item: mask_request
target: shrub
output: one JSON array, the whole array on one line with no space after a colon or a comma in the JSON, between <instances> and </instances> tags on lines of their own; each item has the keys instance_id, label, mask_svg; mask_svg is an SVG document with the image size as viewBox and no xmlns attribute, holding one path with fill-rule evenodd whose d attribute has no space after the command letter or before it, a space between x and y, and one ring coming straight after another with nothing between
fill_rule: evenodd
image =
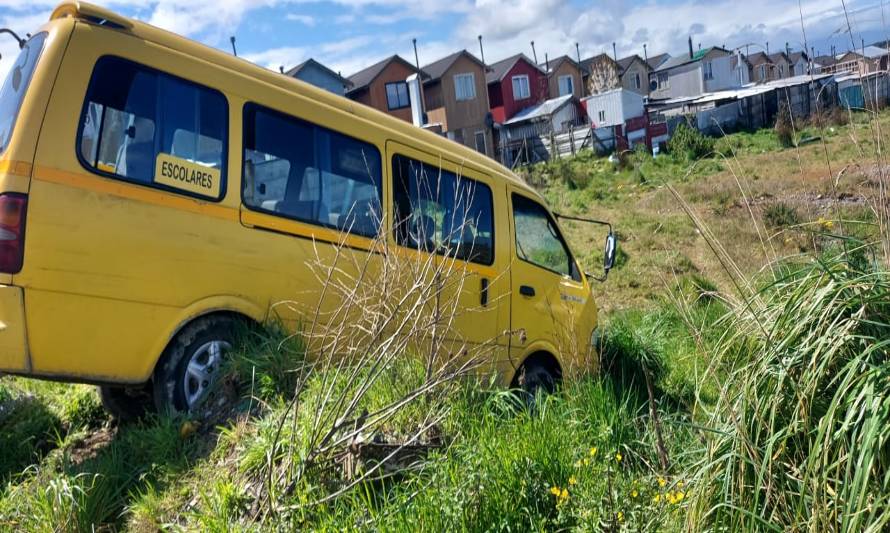
<instances>
[{"instance_id":1,"label":"shrub","mask_svg":"<svg viewBox=\"0 0 890 533\"><path fill-rule=\"evenodd\" d=\"M704 135L697 130L682 122L676 129L668 142L668 149L673 156L684 158L688 160L696 160L701 159L711 154L714 149L714 140Z\"/></svg>"},{"instance_id":2,"label":"shrub","mask_svg":"<svg viewBox=\"0 0 890 533\"><path fill-rule=\"evenodd\" d=\"M781 105L776 119L775 130L777 138L781 146L787 148L795 145L794 138L794 127L791 115L786 105Z\"/></svg>"},{"instance_id":3,"label":"shrub","mask_svg":"<svg viewBox=\"0 0 890 533\"><path fill-rule=\"evenodd\" d=\"M795 208L783 202L778 202L768 205L763 212L763 219L767 226L773 228L782 228L794 226L800 224L800 216Z\"/></svg>"}]
</instances>

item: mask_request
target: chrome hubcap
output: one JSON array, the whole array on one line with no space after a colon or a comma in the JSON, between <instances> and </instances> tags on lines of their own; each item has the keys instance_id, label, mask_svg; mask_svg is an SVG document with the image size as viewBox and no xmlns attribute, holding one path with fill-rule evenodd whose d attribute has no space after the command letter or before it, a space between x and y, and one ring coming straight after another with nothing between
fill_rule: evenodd
<instances>
[{"instance_id":1,"label":"chrome hubcap","mask_svg":"<svg viewBox=\"0 0 890 533\"><path fill-rule=\"evenodd\" d=\"M225 353L231 349L231 345L225 341L211 341L204 344L195 351L188 364L184 378L184 386L185 398L189 408L198 404L203 398L214 381Z\"/></svg>"}]
</instances>

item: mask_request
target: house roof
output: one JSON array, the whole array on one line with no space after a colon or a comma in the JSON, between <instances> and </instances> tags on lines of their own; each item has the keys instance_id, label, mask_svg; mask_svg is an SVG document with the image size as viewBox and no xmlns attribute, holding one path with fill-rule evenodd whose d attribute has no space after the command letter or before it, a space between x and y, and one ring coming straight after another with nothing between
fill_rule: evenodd
<instances>
[{"instance_id":1,"label":"house roof","mask_svg":"<svg viewBox=\"0 0 890 533\"><path fill-rule=\"evenodd\" d=\"M788 57L789 61L793 63L797 63L798 61L802 59L805 61L809 61L808 53L801 51L796 52L792 52Z\"/></svg>"},{"instance_id":2,"label":"house roof","mask_svg":"<svg viewBox=\"0 0 890 533\"><path fill-rule=\"evenodd\" d=\"M563 62L568 62L581 71L582 74L586 73L586 69L576 61L567 55L563 55L548 61L540 65L539 68L541 68L549 75L558 69ZM548 63L549 65L549 71L548 68Z\"/></svg>"},{"instance_id":3,"label":"house roof","mask_svg":"<svg viewBox=\"0 0 890 533\"><path fill-rule=\"evenodd\" d=\"M702 60L710 53L714 50L729 53L729 51L720 47L709 47L697 51L693 53L692 58L687 54L671 58L658 67L655 71L662 71L667 70L688 64L698 62Z\"/></svg>"},{"instance_id":4,"label":"house roof","mask_svg":"<svg viewBox=\"0 0 890 533\"><path fill-rule=\"evenodd\" d=\"M536 105L524 109L510 119L504 122L504 126L546 117L551 115L566 105L572 102L574 96L569 94L563 96L548 100Z\"/></svg>"},{"instance_id":5,"label":"house roof","mask_svg":"<svg viewBox=\"0 0 890 533\"><path fill-rule=\"evenodd\" d=\"M776 64L781 61L791 62L785 52L774 53L769 55L768 57L771 63Z\"/></svg>"},{"instance_id":6,"label":"house roof","mask_svg":"<svg viewBox=\"0 0 890 533\"><path fill-rule=\"evenodd\" d=\"M833 56L827 55L819 56L814 58L814 63L823 66L828 66L833 65L837 63L837 59Z\"/></svg>"},{"instance_id":7,"label":"house roof","mask_svg":"<svg viewBox=\"0 0 890 533\"><path fill-rule=\"evenodd\" d=\"M485 65L477 58L466 50L461 50L422 67L423 72L430 76L424 83L432 83L440 80L456 61L461 57L465 57L469 59L480 66L485 69Z\"/></svg>"},{"instance_id":8,"label":"house roof","mask_svg":"<svg viewBox=\"0 0 890 533\"><path fill-rule=\"evenodd\" d=\"M309 66L314 66L318 68L336 79L348 89L354 86L352 82L326 66L312 58L310 58L305 61L286 71L285 74L292 77L296 77L302 70Z\"/></svg>"},{"instance_id":9,"label":"house roof","mask_svg":"<svg viewBox=\"0 0 890 533\"><path fill-rule=\"evenodd\" d=\"M866 46L861 52L864 56L868 58L873 59L881 57L888 55L888 52L886 48L875 46Z\"/></svg>"},{"instance_id":10,"label":"house roof","mask_svg":"<svg viewBox=\"0 0 890 533\"><path fill-rule=\"evenodd\" d=\"M425 72L419 70L413 65L398 55L394 55L349 76L348 79L353 86L348 93L355 93L368 87L391 63L396 62L401 63L413 72L419 73L423 79L428 77Z\"/></svg>"},{"instance_id":11,"label":"house roof","mask_svg":"<svg viewBox=\"0 0 890 533\"><path fill-rule=\"evenodd\" d=\"M489 65L489 70L486 77L487 84L503 81L502 80L518 61L522 61L526 62L543 73L543 70L538 67L533 61L523 54L520 53Z\"/></svg>"},{"instance_id":12,"label":"house roof","mask_svg":"<svg viewBox=\"0 0 890 533\"><path fill-rule=\"evenodd\" d=\"M652 67L638 55L636 54L622 58L617 61L619 68L620 74L623 75L626 71L635 61L639 61L643 65L651 70Z\"/></svg>"},{"instance_id":13,"label":"house roof","mask_svg":"<svg viewBox=\"0 0 890 533\"><path fill-rule=\"evenodd\" d=\"M771 60L767 54L763 52L756 52L756 53L745 56L749 64L753 66L758 66L762 64L770 64Z\"/></svg>"},{"instance_id":14,"label":"house roof","mask_svg":"<svg viewBox=\"0 0 890 533\"><path fill-rule=\"evenodd\" d=\"M659 67L672 57L669 55L671 54L664 53L654 56L648 58L647 62L652 69L656 69Z\"/></svg>"}]
</instances>

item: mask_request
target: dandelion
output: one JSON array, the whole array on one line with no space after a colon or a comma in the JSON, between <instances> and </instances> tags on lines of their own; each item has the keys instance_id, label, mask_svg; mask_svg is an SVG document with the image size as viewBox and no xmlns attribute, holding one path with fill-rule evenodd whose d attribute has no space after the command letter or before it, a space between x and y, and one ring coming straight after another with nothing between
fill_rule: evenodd
<instances>
[{"instance_id":1,"label":"dandelion","mask_svg":"<svg viewBox=\"0 0 890 533\"><path fill-rule=\"evenodd\" d=\"M660 494L656 494L653 498L653 502L655 503L659 503L661 500L661 496Z\"/></svg>"},{"instance_id":2,"label":"dandelion","mask_svg":"<svg viewBox=\"0 0 890 533\"><path fill-rule=\"evenodd\" d=\"M635 489L634 488L631 492L631 497L633 498L637 498L638 496L638 491Z\"/></svg>"},{"instance_id":3,"label":"dandelion","mask_svg":"<svg viewBox=\"0 0 890 533\"><path fill-rule=\"evenodd\" d=\"M590 460L587 458L586 457L583 461L583 462L585 466L589 466L590 464Z\"/></svg>"},{"instance_id":4,"label":"dandelion","mask_svg":"<svg viewBox=\"0 0 890 533\"><path fill-rule=\"evenodd\" d=\"M596 456L598 450L597 447L593 446L595 447L591 447L589 451L589 455L592 457Z\"/></svg>"},{"instance_id":5,"label":"dandelion","mask_svg":"<svg viewBox=\"0 0 890 533\"><path fill-rule=\"evenodd\" d=\"M576 485L577 483L577 479L573 474L569 479L568 481L569 485Z\"/></svg>"},{"instance_id":6,"label":"dandelion","mask_svg":"<svg viewBox=\"0 0 890 533\"><path fill-rule=\"evenodd\" d=\"M680 491L677 491L676 494L675 499L675 503L678 503L682 501L685 495L684 492Z\"/></svg>"},{"instance_id":7,"label":"dandelion","mask_svg":"<svg viewBox=\"0 0 890 533\"><path fill-rule=\"evenodd\" d=\"M618 462L621 462L623 458L622 454L620 452L616 452L615 456L615 460Z\"/></svg>"},{"instance_id":8,"label":"dandelion","mask_svg":"<svg viewBox=\"0 0 890 533\"><path fill-rule=\"evenodd\" d=\"M667 483L665 479L663 477L659 477L657 481L659 486L659 487L663 488L666 484Z\"/></svg>"},{"instance_id":9,"label":"dandelion","mask_svg":"<svg viewBox=\"0 0 890 533\"><path fill-rule=\"evenodd\" d=\"M677 482L677 486L678 488L682 488L684 487L684 483L682 480Z\"/></svg>"},{"instance_id":10,"label":"dandelion","mask_svg":"<svg viewBox=\"0 0 890 533\"><path fill-rule=\"evenodd\" d=\"M622 511L618 511L617 516L617 521L619 522L623 522L624 520L624 514Z\"/></svg>"},{"instance_id":11,"label":"dandelion","mask_svg":"<svg viewBox=\"0 0 890 533\"><path fill-rule=\"evenodd\" d=\"M556 486L552 486L554 487L551 487L550 491L554 496L559 497L560 493L560 488Z\"/></svg>"}]
</instances>

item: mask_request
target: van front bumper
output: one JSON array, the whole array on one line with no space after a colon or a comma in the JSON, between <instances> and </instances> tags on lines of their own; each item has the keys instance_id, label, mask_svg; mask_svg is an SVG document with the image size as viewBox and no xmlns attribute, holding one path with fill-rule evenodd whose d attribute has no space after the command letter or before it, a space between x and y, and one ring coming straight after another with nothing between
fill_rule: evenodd
<instances>
[{"instance_id":1,"label":"van front bumper","mask_svg":"<svg viewBox=\"0 0 890 533\"><path fill-rule=\"evenodd\" d=\"M0 372L21 373L30 373L30 360L28 350L25 322L23 291L20 287L0 285Z\"/></svg>"}]
</instances>

